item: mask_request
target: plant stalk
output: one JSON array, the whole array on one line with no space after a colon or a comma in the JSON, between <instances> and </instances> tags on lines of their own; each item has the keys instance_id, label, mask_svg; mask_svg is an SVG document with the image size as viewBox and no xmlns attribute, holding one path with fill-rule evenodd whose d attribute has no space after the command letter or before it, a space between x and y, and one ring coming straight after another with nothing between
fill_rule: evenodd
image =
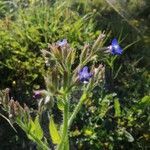
<instances>
[{"instance_id":1,"label":"plant stalk","mask_svg":"<svg viewBox=\"0 0 150 150\"><path fill-rule=\"evenodd\" d=\"M61 142L58 146L57 150L64 150L64 144L65 146L66 147L70 147L65 145L70 143L66 140L68 140L68 124L69 110L69 105L68 101L65 101L65 103L63 115L63 129L61 138Z\"/></svg>"},{"instance_id":2,"label":"plant stalk","mask_svg":"<svg viewBox=\"0 0 150 150\"><path fill-rule=\"evenodd\" d=\"M72 114L68 122L68 128L70 128L74 119L82 106L83 103L86 99L87 98L87 94L85 93L84 92L80 99Z\"/></svg>"}]
</instances>

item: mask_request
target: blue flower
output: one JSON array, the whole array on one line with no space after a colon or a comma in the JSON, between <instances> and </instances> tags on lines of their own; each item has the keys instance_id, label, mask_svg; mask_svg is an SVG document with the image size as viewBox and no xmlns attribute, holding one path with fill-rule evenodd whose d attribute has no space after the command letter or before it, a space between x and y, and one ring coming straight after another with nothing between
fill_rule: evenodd
<instances>
[{"instance_id":1,"label":"blue flower","mask_svg":"<svg viewBox=\"0 0 150 150\"><path fill-rule=\"evenodd\" d=\"M118 42L116 38L115 37L112 41L110 46L109 47L110 53L114 55L121 55L123 51L119 44L118 43Z\"/></svg>"},{"instance_id":2,"label":"blue flower","mask_svg":"<svg viewBox=\"0 0 150 150\"><path fill-rule=\"evenodd\" d=\"M93 74L90 72L89 73L89 68L86 66L82 68L79 72L79 80L84 83L88 83Z\"/></svg>"},{"instance_id":3,"label":"blue flower","mask_svg":"<svg viewBox=\"0 0 150 150\"><path fill-rule=\"evenodd\" d=\"M67 45L67 39L63 39L63 40L57 42L56 44L61 47L63 47Z\"/></svg>"}]
</instances>

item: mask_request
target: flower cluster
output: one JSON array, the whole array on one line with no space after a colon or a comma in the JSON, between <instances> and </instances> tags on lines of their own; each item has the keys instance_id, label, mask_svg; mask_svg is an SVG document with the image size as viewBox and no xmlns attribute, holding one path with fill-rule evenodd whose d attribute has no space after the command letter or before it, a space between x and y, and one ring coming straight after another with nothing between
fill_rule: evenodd
<instances>
[{"instance_id":1,"label":"flower cluster","mask_svg":"<svg viewBox=\"0 0 150 150\"><path fill-rule=\"evenodd\" d=\"M123 51L118 42L116 38L114 38L111 43L111 44L108 48L108 52L112 54L113 55L121 55ZM86 66L84 67L80 70L78 74L79 76L79 80L84 83L88 83L93 74L90 72L89 73L89 68Z\"/></svg>"},{"instance_id":2,"label":"flower cluster","mask_svg":"<svg viewBox=\"0 0 150 150\"><path fill-rule=\"evenodd\" d=\"M59 54L60 51L57 51L57 48L61 48L63 50L60 50L64 52L61 53L66 55L64 56L62 56L63 57L59 59L62 60L62 58L69 58L66 54L70 52L70 48L68 52L68 50L69 46L68 48L69 45L67 41L67 39L63 39L56 42L56 47L53 48L53 45L49 47L54 51L55 56L56 55L55 57L61 56L61 54ZM78 70L78 79L83 83L88 83L90 79L91 77L92 79L93 74L94 73L90 72L88 67L86 66L82 66L84 67L79 69L81 70ZM116 38L114 38L111 43L110 46L107 47L107 52L113 55L121 55L123 51L118 42ZM41 96L41 94L38 90L36 93L35 91L34 98L40 98ZM66 49L67 47L67 51ZM44 52L45 54L45 51Z\"/></svg>"}]
</instances>

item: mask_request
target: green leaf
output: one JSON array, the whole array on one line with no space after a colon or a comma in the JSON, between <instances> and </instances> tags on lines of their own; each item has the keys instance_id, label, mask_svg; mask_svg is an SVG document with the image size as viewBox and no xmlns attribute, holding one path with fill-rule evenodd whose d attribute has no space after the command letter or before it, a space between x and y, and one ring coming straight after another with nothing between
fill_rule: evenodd
<instances>
[{"instance_id":1,"label":"green leaf","mask_svg":"<svg viewBox=\"0 0 150 150\"><path fill-rule=\"evenodd\" d=\"M61 138L59 132L58 132L55 124L53 120L53 118L51 115L50 120L49 127L50 135L54 144L59 144L61 142Z\"/></svg>"},{"instance_id":2,"label":"green leaf","mask_svg":"<svg viewBox=\"0 0 150 150\"><path fill-rule=\"evenodd\" d=\"M115 115L115 117L119 117L121 114L120 104L118 99L115 99L114 102Z\"/></svg>"},{"instance_id":3,"label":"green leaf","mask_svg":"<svg viewBox=\"0 0 150 150\"><path fill-rule=\"evenodd\" d=\"M58 99L57 102L58 110L59 108L62 112L64 109L64 104L63 99Z\"/></svg>"},{"instance_id":4,"label":"green leaf","mask_svg":"<svg viewBox=\"0 0 150 150\"><path fill-rule=\"evenodd\" d=\"M144 96L140 102L139 103L139 107L140 105L142 109L144 106L150 106L150 96Z\"/></svg>"},{"instance_id":5,"label":"green leaf","mask_svg":"<svg viewBox=\"0 0 150 150\"><path fill-rule=\"evenodd\" d=\"M110 105L110 104L112 100L115 95L115 93L107 95L102 99L98 99L100 100L100 112L99 116L102 118L103 118L109 109Z\"/></svg>"},{"instance_id":6,"label":"green leaf","mask_svg":"<svg viewBox=\"0 0 150 150\"><path fill-rule=\"evenodd\" d=\"M33 121L32 120L31 118L29 121L29 125L28 123L29 127L28 125L29 129L29 133L27 133L28 138L33 141L37 141L33 138L34 137L30 135L30 133L34 133L35 131L35 125Z\"/></svg>"},{"instance_id":7,"label":"green leaf","mask_svg":"<svg viewBox=\"0 0 150 150\"><path fill-rule=\"evenodd\" d=\"M43 138L43 131L40 125L39 120L39 116L36 116L35 121L34 119L34 123L32 119L30 119L29 124L30 129L29 130L28 138L34 141L36 140L32 137L34 136L30 136L33 135L35 136L33 137L35 137L40 140Z\"/></svg>"},{"instance_id":8,"label":"green leaf","mask_svg":"<svg viewBox=\"0 0 150 150\"><path fill-rule=\"evenodd\" d=\"M81 98L84 102L87 98L87 93L83 93Z\"/></svg>"},{"instance_id":9,"label":"green leaf","mask_svg":"<svg viewBox=\"0 0 150 150\"><path fill-rule=\"evenodd\" d=\"M101 102L100 107L100 113L99 115L102 119L104 117L107 112L109 108L110 102L108 99L105 99Z\"/></svg>"},{"instance_id":10,"label":"green leaf","mask_svg":"<svg viewBox=\"0 0 150 150\"><path fill-rule=\"evenodd\" d=\"M39 139L41 140L43 137L43 131L40 125L39 116L36 116L34 123L35 123L35 136Z\"/></svg>"}]
</instances>

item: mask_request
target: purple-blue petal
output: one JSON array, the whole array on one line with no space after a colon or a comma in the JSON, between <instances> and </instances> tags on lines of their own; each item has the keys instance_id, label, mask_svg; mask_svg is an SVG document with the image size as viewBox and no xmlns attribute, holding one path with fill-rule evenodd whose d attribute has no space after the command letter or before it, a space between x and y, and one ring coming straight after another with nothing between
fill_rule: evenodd
<instances>
[{"instance_id":1,"label":"purple-blue petal","mask_svg":"<svg viewBox=\"0 0 150 150\"><path fill-rule=\"evenodd\" d=\"M84 68L83 66L82 72L88 72L88 67L86 65Z\"/></svg>"},{"instance_id":2,"label":"purple-blue petal","mask_svg":"<svg viewBox=\"0 0 150 150\"><path fill-rule=\"evenodd\" d=\"M116 53L121 55L123 51L121 47L119 46L117 50L116 48Z\"/></svg>"},{"instance_id":3,"label":"purple-blue petal","mask_svg":"<svg viewBox=\"0 0 150 150\"><path fill-rule=\"evenodd\" d=\"M111 43L111 53L114 55L121 55L123 51L118 42L116 38L114 38Z\"/></svg>"},{"instance_id":4,"label":"purple-blue petal","mask_svg":"<svg viewBox=\"0 0 150 150\"><path fill-rule=\"evenodd\" d=\"M112 46L119 45L117 40L118 39L114 38L111 43Z\"/></svg>"},{"instance_id":5,"label":"purple-blue petal","mask_svg":"<svg viewBox=\"0 0 150 150\"><path fill-rule=\"evenodd\" d=\"M89 80L92 76L93 74L89 72L89 68L86 66L82 68L79 72L79 80L84 83L90 82L89 81Z\"/></svg>"}]
</instances>

